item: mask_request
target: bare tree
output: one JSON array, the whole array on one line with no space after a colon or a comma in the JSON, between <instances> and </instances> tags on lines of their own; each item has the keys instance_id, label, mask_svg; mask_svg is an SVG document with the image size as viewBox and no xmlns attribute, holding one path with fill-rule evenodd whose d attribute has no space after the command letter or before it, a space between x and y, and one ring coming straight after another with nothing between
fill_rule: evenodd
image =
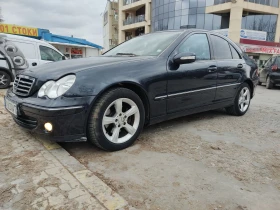
<instances>
[{"instance_id":1,"label":"bare tree","mask_svg":"<svg viewBox=\"0 0 280 210\"><path fill-rule=\"evenodd\" d=\"M1 7L0 8L0 23L5 21L3 20L5 19L3 19Z\"/></svg>"}]
</instances>

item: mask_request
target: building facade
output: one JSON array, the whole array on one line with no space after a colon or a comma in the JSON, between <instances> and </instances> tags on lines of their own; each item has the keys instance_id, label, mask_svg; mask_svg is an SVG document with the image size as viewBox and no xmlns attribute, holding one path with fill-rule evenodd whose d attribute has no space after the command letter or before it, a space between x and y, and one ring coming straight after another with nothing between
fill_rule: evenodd
<instances>
[{"instance_id":1,"label":"building facade","mask_svg":"<svg viewBox=\"0 0 280 210\"><path fill-rule=\"evenodd\" d=\"M152 0L119 0L119 43L121 43L127 40L137 36L151 32L151 4Z\"/></svg>"},{"instance_id":2,"label":"building facade","mask_svg":"<svg viewBox=\"0 0 280 210\"><path fill-rule=\"evenodd\" d=\"M114 0L112 1L107 1L106 7L104 12L103 15L103 52L105 52L114 47L117 45L118 45L118 30L119 26L118 15L118 2Z\"/></svg>"}]
</instances>

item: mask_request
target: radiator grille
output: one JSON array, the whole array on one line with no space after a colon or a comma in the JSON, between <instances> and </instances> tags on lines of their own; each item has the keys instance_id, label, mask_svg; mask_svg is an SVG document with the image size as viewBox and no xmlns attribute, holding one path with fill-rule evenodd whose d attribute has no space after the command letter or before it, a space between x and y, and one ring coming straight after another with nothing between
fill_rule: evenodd
<instances>
[{"instance_id":1,"label":"radiator grille","mask_svg":"<svg viewBox=\"0 0 280 210\"><path fill-rule=\"evenodd\" d=\"M31 90L35 82L35 78L29 77L30 76L21 75L17 75L14 82L13 87L13 91L16 95L25 96L29 96Z\"/></svg>"}]
</instances>

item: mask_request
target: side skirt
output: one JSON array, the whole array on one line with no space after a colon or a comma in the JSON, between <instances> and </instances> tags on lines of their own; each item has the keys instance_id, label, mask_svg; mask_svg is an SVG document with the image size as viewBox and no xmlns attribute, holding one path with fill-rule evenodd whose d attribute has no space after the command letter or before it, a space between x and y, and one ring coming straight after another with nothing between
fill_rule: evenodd
<instances>
[{"instance_id":1,"label":"side skirt","mask_svg":"<svg viewBox=\"0 0 280 210\"><path fill-rule=\"evenodd\" d=\"M227 100L229 101L225 101L217 103L216 103L209 105L196 108L186 110L161 116L150 119L150 121L149 125L157 124L158 123L169 120L193 114L208 111L213 110L230 106L233 104L233 100Z\"/></svg>"}]
</instances>

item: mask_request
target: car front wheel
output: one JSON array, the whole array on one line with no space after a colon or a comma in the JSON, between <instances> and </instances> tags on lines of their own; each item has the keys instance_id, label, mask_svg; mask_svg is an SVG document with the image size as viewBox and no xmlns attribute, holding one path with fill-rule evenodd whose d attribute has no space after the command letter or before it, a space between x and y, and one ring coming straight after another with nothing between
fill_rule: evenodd
<instances>
[{"instance_id":1,"label":"car front wheel","mask_svg":"<svg viewBox=\"0 0 280 210\"><path fill-rule=\"evenodd\" d=\"M11 78L9 74L8 74L4 71L0 71L0 89L4 89L8 88L11 82Z\"/></svg>"},{"instance_id":2,"label":"car front wheel","mask_svg":"<svg viewBox=\"0 0 280 210\"><path fill-rule=\"evenodd\" d=\"M88 127L88 140L100 148L109 151L115 151L127 148L137 139L141 132L144 125L145 112L144 107L142 101L138 95L132 91L128 89L124 88L117 88L109 91L104 94L97 102L93 108L90 117Z\"/></svg>"},{"instance_id":3,"label":"car front wheel","mask_svg":"<svg viewBox=\"0 0 280 210\"><path fill-rule=\"evenodd\" d=\"M250 105L251 97L251 93L249 85L247 83L243 83L240 87L233 104L232 106L226 108L227 113L231 115L237 116L241 116L245 114L248 110Z\"/></svg>"}]
</instances>

